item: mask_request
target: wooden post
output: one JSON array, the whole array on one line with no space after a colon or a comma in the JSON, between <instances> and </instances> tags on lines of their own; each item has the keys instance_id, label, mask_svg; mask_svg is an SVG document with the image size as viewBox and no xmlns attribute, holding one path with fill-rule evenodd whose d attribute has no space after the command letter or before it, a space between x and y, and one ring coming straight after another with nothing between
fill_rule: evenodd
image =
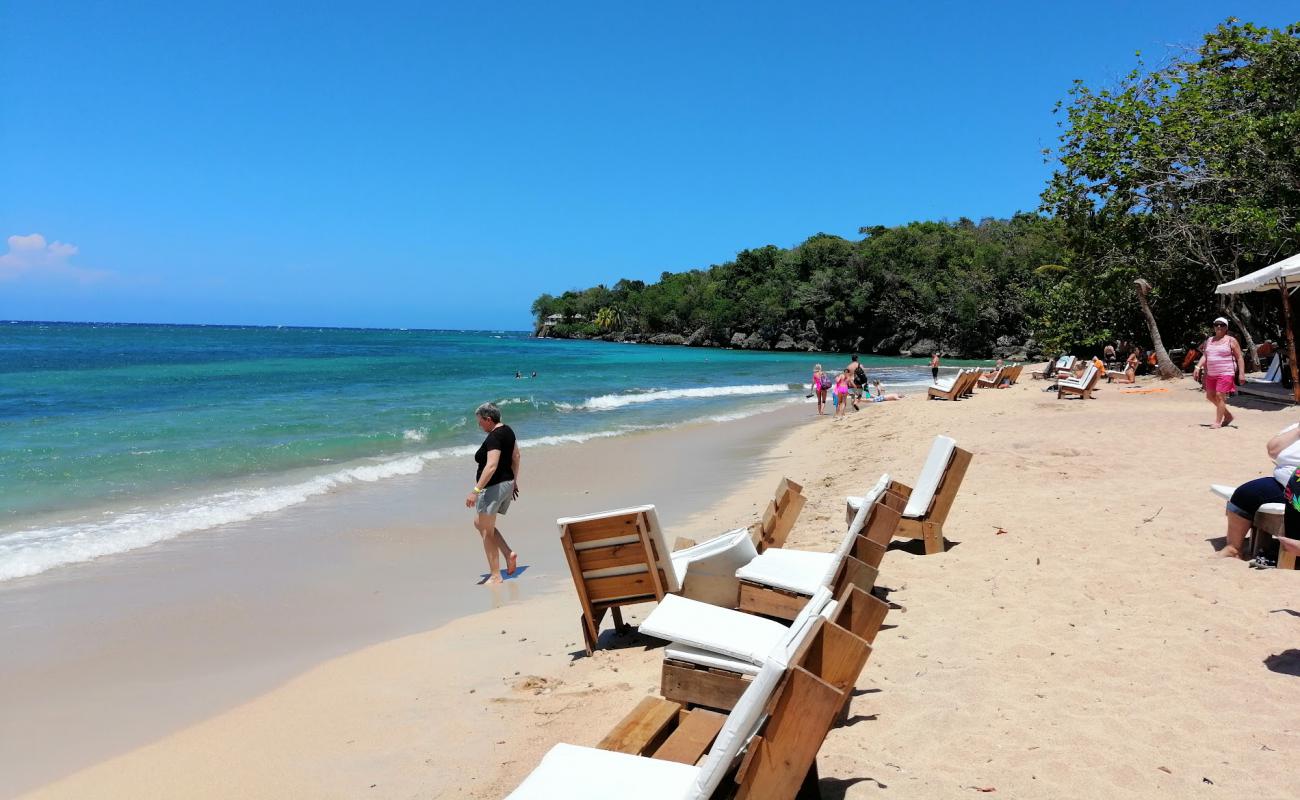
<instances>
[{"instance_id":1,"label":"wooden post","mask_svg":"<svg viewBox=\"0 0 1300 800\"><path fill-rule=\"evenodd\" d=\"M1292 379L1294 400L1296 404L1300 404L1300 370L1297 366L1296 359L1296 353L1295 338L1291 320L1291 312L1287 282L1284 278L1279 281L1281 289L1284 327L1287 339L1288 352L1290 360L1290 372Z\"/></svg>"}]
</instances>

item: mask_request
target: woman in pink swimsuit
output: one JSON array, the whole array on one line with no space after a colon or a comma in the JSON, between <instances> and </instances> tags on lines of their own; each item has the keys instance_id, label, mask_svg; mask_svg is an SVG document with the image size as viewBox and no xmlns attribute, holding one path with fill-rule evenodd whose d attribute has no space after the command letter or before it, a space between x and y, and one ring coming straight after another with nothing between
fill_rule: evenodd
<instances>
[{"instance_id":1,"label":"woman in pink swimsuit","mask_svg":"<svg viewBox=\"0 0 1300 800\"><path fill-rule=\"evenodd\" d=\"M1235 417L1227 410L1225 397L1236 388L1236 375L1244 373L1244 357L1236 339L1228 335L1228 322L1226 318L1220 317L1214 320L1214 334L1207 339L1203 347L1204 354L1194 369L1194 377L1203 382L1207 400L1213 404L1216 410L1215 421L1210 427L1216 429L1229 425Z\"/></svg>"}]
</instances>

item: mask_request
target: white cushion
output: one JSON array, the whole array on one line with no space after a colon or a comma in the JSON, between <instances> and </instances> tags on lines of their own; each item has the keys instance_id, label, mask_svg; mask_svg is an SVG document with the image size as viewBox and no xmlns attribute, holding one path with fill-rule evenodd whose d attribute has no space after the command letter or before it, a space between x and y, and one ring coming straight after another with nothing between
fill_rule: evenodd
<instances>
[{"instance_id":1,"label":"white cushion","mask_svg":"<svg viewBox=\"0 0 1300 800\"><path fill-rule=\"evenodd\" d=\"M1210 488L1213 493L1224 499L1230 499L1236 488L1230 486L1218 484L1212 484Z\"/></svg>"},{"instance_id":2,"label":"white cushion","mask_svg":"<svg viewBox=\"0 0 1300 800\"><path fill-rule=\"evenodd\" d=\"M821 586L830 566L835 560L835 554L776 548L765 551L744 567L737 571L736 576L741 579L802 594L811 595Z\"/></svg>"},{"instance_id":3,"label":"white cushion","mask_svg":"<svg viewBox=\"0 0 1300 800\"><path fill-rule=\"evenodd\" d=\"M1256 513L1259 514L1280 515L1285 513L1285 505L1282 503L1266 503L1259 506Z\"/></svg>"},{"instance_id":4,"label":"white cushion","mask_svg":"<svg viewBox=\"0 0 1300 800\"><path fill-rule=\"evenodd\" d=\"M639 632L676 643L709 650L759 665L787 631L787 627L772 620L668 594L639 626Z\"/></svg>"},{"instance_id":5,"label":"white cushion","mask_svg":"<svg viewBox=\"0 0 1300 800\"><path fill-rule=\"evenodd\" d=\"M738 594L738 581L735 576L736 570L756 557L758 553L748 530L740 527L709 540L671 554L674 570L682 586L682 593L693 599L734 608Z\"/></svg>"},{"instance_id":6,"label":"white cushion","mask_svg":"<svg viewBox=\"0 0 1300 800\"><path fill-rule=\"evenodd\" d=\"M727 656L705 648L692 646L679 643L671 643L665 648L664 657L709 668L716 668L749 675L757 675L762 665L745 660Z\"/></svg>"},{"instance_id":7,"label":"white cushion","mask_svg":"<svg viewBox=\"0 0 1300 800\"><path fill-rule=\"evenodd\" d=\"M622 753L561 743L554 746L518 788L507 796L507 800L604 800L613 796L635 800L657 800L695 797L695 785L701 771L700 767Z\"/></svg>"},{"instance_id":8,"label":"white cushion","mask_svg":"<svg viewBox=\"0 0 1300 800\"><path fill-rule=\"evenodd\" d=\"M649 530L649 535L660 558L659 566L664 572L666 584L665 589L669 592L680 592L682 576L678 574L656 513L655 505L644 505L584 515L557 519L557 526L563 531L564 527L571 524L598 520L614 516L633 514L644 514ZM645 565L632 565L584 572L584 577L592 578L646 572ZM577 544L574 550L583 550L638 541L639 537L633 534Z\"/></svg>"},{"instance_id":9,"label":"white cushion","mask_svg":"<svg viewBox=\"0 0 1300 800\"><path fill-rule=\"evenodd\" d=\"M859 535L869 516L869 506L877 501L893 482L889 473L883 473L874 486L869 489L863 497L846 497L849 506L855 510L855 516L848 531L854 536Z\"/></svg>"},{"instance_id":10,"label":"white cushion","mask_svg":"<svg viewBox=\"0 0 1300 800\"><path fill-rule=\"evenodd\" d=\"M759 673L739 699L729 715L707 756L700 764L689 800L706 800L711 797L727 774L732 765L758 730L764 719L764 712L788 665L788 658L779 649L772 652ZM606 796L617 796L607 791Z\"/></svg>"},{"instance_id":11,"label":"white cushion","mask_svg":"<svg viewBox=\"0 0 1300 800\"><path fill-rule=\"evenodd\" d=\"M956 447L955 439L942 435L935 438L917 482L902 515L911 518L921 518L927 514L935 493L946 471Z\"/></svg>"}]
</instances>

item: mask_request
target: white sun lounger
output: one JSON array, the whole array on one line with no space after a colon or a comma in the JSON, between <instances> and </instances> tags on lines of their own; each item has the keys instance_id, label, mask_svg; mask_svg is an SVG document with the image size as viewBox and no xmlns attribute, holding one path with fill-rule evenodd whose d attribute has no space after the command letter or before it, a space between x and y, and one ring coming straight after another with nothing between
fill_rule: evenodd
<instances>
[{"instance_id":1,"label":"white sun lounger","mask_svg":"<svg viewBox=\"0 0 1300 800\"><path fill-rule=\"evenodd\" d=\"M924 540L927 554L943 552L942 527L972 457L971 453L956 446L955 439L942 435L935 438L916 484L910 491L896 535L903 538L920 538ZM862 509L863 497L846 497L847 513L856 514ZM905 486L893 484L891 491L908 492Z\"/></svg>"},{"instance_id":2,"label":"white sun lounger","mask_svg":"<svg viewBox=\"0 0 1300 800\"><path fill-rule=\"evenodd\" d=\"M675 553L670 552L653 504L556 520L582 610L581 621L587 653L593 652L598 640L600 623L606 611L612 611L616 627L623 629L621 606L663 599L666 594L680 592L685 580L698 587L703 597L730 595L732 605L738 590L734 574L735 565L749 561L758 554L747 530L739 529ZM687 578L693 566L698 568L698 577Z\"/></svg>"},{"instance_id":3,"label":"white sun lounger","mask_svg":"<svg viewBox=\"0 0 1300 800\"><path fill-rule=\"evenodd\" d=\"M506 800L606 800L613 797L635 800L704 800L712 796L763 722L766 708L786 669L790 656L783 647L776 647L767 655L764 665L731 711L703 761L697 766L567 744L558 744L545 755L541 763Z\"/></svg>"},{"instance_id":4,"label":"white sun lounger","mask_svg":"<svg viewBox=\"0 0 1300 800\"><path fill-rule=\"evenodd\" d=\"M835 718L842 712L871 653L871 645L840 626L814 615L799 636L775 646L728 716L702 710L687 710L674 702L648 697L603 740L601 749L562 744L552 748L507 800L602 800L613 797L640 800L704 800L718 794L730 797L735 786L720 789L734 769L737 797L792 798L807 781L816 779L816 755Z\"/></svg>"},{"instance_id":5,"label":"white sun lounger","mask_svg":"<svg viewBox=\"0 0 1300 800\"><path fill-rule=\"evenodd\" d=\"M822 587L838 590L843 588L835 585L838 579L847 579L868 590L874 583L875 565L870 566L851 555L871 515L872 507L884 494L892 481L886 472L864 496L870 500L862 505L836 549L830 553L804 551L785 548L767 550L736 571L740 584L740 610L788 619L792 619L805 600ZM888 509L882 512L881 525L891 522L883 517L896 513ZM851 565L857 574L850 576L847 570ZM888 538L878 546L882 548L888 543Z\"/></svg>"},{"instance_id":6,"label":"white sun lounger","mask_svg":"<svg viewBox=\"0 0 1300 800\"><path fill-rule=\"evenodd\" d=\"M1279 383L1282 378L1282 373L1279 353L1274 355L1267 370L1262 377L1255 377L1247 376L1246 382L1260 384Z\"/></svg>"}]
</instances>

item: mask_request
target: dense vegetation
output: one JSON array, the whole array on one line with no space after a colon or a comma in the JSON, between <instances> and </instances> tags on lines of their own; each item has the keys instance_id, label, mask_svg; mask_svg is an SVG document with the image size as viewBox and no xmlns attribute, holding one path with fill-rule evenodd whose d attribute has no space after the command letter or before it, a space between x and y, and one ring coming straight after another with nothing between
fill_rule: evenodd
<instances>
[{"instance_id":1,"label":"dense vegetation","mask_svg":"<svg viewBox=\"0 0 1300 800\"><path fill-rule=\"evenodd\" d=\"M1036 212L1001 220L930 222L861 229L861 241L818 233L794 248L765 247L741 251L734 261L686 272L663 273L656 284L630 280L538 298L532 307L540 329L557 336L598 336L759 348L855 350L884 353L944 351L972 356L1093 348L1117 338L1184 344L1204 336L1206 320L1222 312L1249 342L1277 336L1276 296L1215 296L1214 286L1300 251L1300 23L1276 30L1229 20L1205 36L1199 49L1154 70L1140 64L1113 87L1097 90L1077 82L1060 105L1062 135L1050 157L1055 167ZM1144 315L1134 285L1139 277L1151 283L1149 319Z\"/></svg>"}]
</instances>

